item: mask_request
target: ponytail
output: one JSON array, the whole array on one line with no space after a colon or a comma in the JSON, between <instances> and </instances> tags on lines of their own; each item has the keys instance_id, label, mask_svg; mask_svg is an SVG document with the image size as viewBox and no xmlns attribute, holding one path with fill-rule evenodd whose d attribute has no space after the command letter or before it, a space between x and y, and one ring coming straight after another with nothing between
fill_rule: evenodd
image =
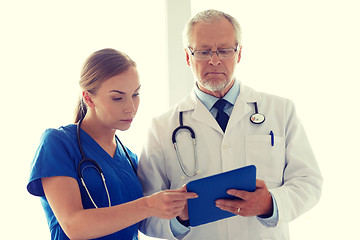
<instances>
[{"instance_id":1,"label":"ponytail","mask_svg":"<svg viewBox=\"0 0 360 240\"><path fill-rule=\"evenodd\" d=\"M74 123L78 123L80 120L84 118L87 112L87 107L82 98L83 97L79 97L78 103L76 108L75 111L75 119Z\"/></svg>"}]
</instances>

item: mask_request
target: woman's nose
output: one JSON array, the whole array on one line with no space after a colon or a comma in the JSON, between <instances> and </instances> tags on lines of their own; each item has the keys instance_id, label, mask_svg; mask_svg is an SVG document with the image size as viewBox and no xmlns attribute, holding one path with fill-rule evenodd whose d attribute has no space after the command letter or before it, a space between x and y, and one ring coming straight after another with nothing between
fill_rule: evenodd
<instances>
[{"instance_id":1,"label":"woman's nose","mask_svg":"<svg viewBox=\"0 0 360 240\"><path fill-rule=\"evenodd\" d=\"M124 111L128 113L132 113L132 112L136 111L136 106L133 100L131 99L132 100L128 100L126 103L126 107L125 105Z\"/></svg>"}]
</instances>

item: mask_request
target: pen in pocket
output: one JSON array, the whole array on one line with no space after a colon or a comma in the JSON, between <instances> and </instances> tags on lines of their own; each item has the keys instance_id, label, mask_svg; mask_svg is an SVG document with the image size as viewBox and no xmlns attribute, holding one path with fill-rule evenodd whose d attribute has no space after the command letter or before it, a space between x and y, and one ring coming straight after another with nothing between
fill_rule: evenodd
<instances>
[{"instance_id":1,"label":"pen in pocket","mask_svg":"<svg viewBox=\"0 0 360 240\"><path fill-rule=\"evenodd\" d=\"M271 146L274 146L274 134L272 130L270 132L271 142Z\"/></svg>"}]
</instances>

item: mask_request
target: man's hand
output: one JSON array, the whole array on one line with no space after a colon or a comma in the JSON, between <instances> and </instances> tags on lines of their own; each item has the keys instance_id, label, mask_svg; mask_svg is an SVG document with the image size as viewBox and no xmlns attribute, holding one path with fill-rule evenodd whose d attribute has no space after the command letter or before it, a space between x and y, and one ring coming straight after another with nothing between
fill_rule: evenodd
<instances>
[{"instance_id":1,"label":"man's hand","mask_svg":"<svg viewBox=\"0 0 360 240\"><path fill-rule=\"evenodd\" d=\"M253 216L259 216L257 215L266 216L272 216L273 210L272 197L268 190L266 185L264 181L256 179L256 189L254 192L250 192L233 189L228 190L227 193L234 196L239 199L222 199L216 200L216 206L223 210L239 215L246 217Z\"/></svg>"}]
</instances>

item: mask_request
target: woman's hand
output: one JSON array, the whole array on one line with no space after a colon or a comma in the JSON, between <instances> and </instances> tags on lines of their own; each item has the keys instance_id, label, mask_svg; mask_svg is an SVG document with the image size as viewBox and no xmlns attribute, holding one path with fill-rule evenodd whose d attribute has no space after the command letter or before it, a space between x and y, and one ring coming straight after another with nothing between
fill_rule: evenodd
<instances>
[{"instance_id":1,"label":"woman's hand","mask_svg":"<svg viewBox=\"0 0 360 240\"><path fill-rule=\"evenodd\" d=\"M187 199L196 198L198 194L194 193L187 192L185 184L182 188L174 190L168 190L162 191L146 197L147 201L147 204L152 214L150 215L165 219L171 219L180 215L183 216L180 218L186 217L188 220L187 205Z\"/></svg>"}]
</instances>

